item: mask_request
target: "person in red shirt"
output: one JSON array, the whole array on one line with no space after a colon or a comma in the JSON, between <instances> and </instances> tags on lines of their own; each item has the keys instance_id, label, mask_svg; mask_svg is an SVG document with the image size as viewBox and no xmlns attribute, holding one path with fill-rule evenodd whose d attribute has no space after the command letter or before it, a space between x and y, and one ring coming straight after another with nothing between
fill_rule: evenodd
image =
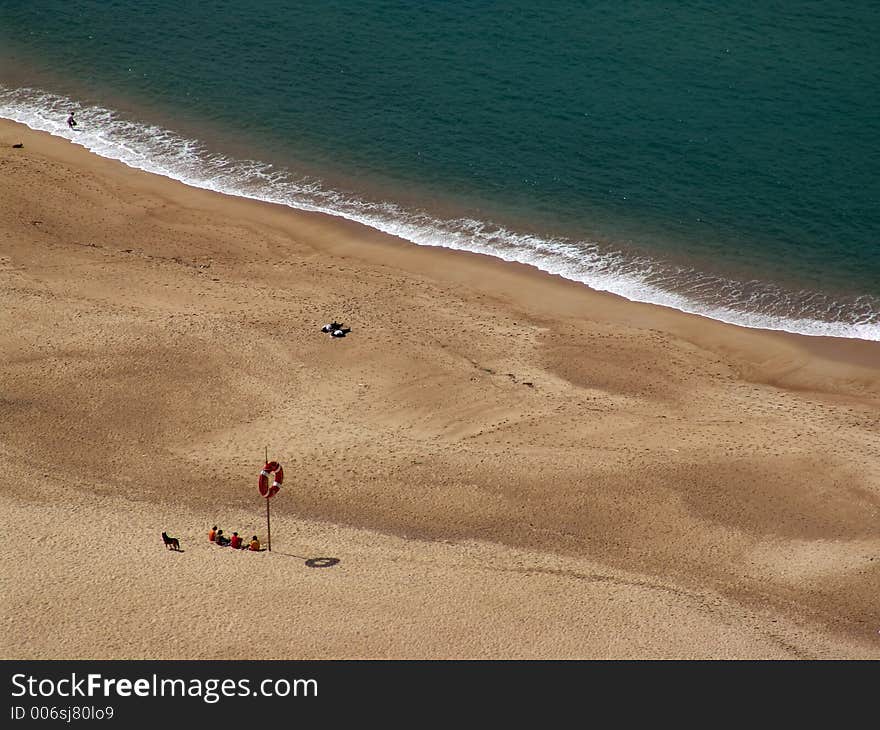
<instances>
[{"instance_id":1,"label":"person in red shirt","mask_svg":"<svg viewBox=\"0 0 880 730\"><path fill-rule=\"evenodd\" d=\"M237 549L241 548L242 544L242 539L237 532L233 532L233 535L231 539L230 545L233 549Z\"/></svg>"}]
</instances>

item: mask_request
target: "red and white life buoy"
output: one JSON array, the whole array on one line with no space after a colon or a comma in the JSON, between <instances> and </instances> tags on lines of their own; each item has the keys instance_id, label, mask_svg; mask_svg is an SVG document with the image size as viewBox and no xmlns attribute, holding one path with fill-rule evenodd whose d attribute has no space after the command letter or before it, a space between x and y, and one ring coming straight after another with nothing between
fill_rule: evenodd
<instances>
[{"instance_id":1,"label":"red and white life buoy","mask_svg":"<svg viewBox=\"0 0 880 730\"><path fill-rule=\"evenodd\" d=\"M279 490L282 484L284 476L282 467L278 462L272 461L266 463L259 475L259 488L260 494L268 499L274 496ZM270 487L269 477L274 474L274 478Z\"/></svg>"}]
</instances>

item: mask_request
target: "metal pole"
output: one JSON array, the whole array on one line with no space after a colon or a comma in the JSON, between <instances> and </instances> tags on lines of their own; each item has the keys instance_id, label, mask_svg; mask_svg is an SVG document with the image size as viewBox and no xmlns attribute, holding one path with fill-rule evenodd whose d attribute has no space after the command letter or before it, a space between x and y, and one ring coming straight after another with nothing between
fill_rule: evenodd
<instances>
[{"instance_id":1,"label":"metal pole","mask_svg":"<svg viewBox=\"0 0 880 730\"><path fill-rule=\"evenodd\" d=\"M271 552L271 539L270 516L270 508L269 503L270 499L267 492L266 503L267 531L267 546L269 551ZM265 462L268 463L268 446L265 446ZM271 490L271 483L268 488Z\"/></svg>"}]
</instances>

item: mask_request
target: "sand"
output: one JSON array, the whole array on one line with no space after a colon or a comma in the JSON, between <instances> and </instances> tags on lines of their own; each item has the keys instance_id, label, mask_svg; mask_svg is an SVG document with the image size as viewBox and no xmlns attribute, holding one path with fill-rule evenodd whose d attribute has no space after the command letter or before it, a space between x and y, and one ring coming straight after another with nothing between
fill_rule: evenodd
<instances>
[{"instance_id":1,"label":"sand","mask_svg":"<svg viewBox=\"0 0 880 730\"><path fill-rule=\"evenodd\" d=\"M346 221L198 190L99 158L70 143L6 122L0 124L0 495L7 543L2 560L2 658L880 658L880 344L750 330L598 293L533 269L476 255L417 247ZM252 554L214 546L206 540L211 525L265 539L265 507L256 486L265 448L286 467L284 487L272 504L272 552ZM336 341L318 330L335 317L353 329ZM182 553L165 550L161 531L180 538ZM307 559L336 558L330 567L308 567Z\"/></svg>"}]
</instances>

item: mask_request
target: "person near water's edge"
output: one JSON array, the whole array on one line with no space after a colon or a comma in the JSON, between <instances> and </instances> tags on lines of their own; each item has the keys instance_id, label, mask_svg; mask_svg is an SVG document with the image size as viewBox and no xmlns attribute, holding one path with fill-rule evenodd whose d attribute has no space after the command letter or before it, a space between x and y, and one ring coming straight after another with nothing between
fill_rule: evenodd
<instances>
[{"instance_id":1,"label":"person near water's edge","mask_svg":"<svg viewBox=\"0 0 880 730\"><path fill-rule=\"evenodd\" d=\"M74 117L74 113L75 112L71 111L67 119L67 124L70 129L73 129L78 125Z\"/></svg>"}]
</instances>

